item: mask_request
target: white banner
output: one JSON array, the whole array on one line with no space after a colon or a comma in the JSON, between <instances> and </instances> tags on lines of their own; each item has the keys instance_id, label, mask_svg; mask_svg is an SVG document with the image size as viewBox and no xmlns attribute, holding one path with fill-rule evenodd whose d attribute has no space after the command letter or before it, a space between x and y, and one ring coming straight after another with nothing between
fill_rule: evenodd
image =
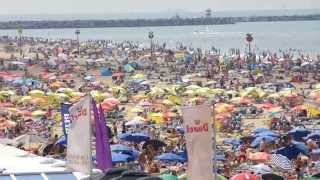
<instances>
[{"instance_id":1,"label":"white banner","mask_svg":"<svg viewBox=\"0 0 320 180\"><path fill-rule=\"evenodd\" d=\"M182 111L184 123L185 132L186 144L188 155L188 171L187 169L188 180L214 180L213 167L213 135L213 131L211 113L211 107L208 105L200 105L198 106L191 106L183 107Z\"/></svg>"},{"instance_id":2,"label":"white banner","mask_svg":"<svg viewBox=\"0 0 320 180\"><path fill-rule=\"evenodd\" d=\"M91 172L92 155L91 154L91 127L90 122L91 114L90 116L91 108L90 110L91 104L91 97L88 96L83 98L78 102L71 106L69 110L70 111L71 125L68 132L67 158L67 167L74 171L78 171L86 174L90 174Z\"/></svg>"}]
</instances>

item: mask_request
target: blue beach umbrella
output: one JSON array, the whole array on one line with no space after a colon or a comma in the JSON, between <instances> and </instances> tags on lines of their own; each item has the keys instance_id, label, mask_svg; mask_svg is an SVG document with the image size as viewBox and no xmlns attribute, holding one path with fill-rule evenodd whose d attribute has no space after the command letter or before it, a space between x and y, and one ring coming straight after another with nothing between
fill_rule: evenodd
<instances>
[{"instance_id":1,"label":"blue beach umbrella","mask_svg":"<svg viewBox=\"0 0 320 180\"><path fill-rule=\"evenodd\" d=\"M295 140L300 140L304 137L306 137L309 133L310 135L310 131L306 129L302 128L295 128L291 130L288 132L288 134L293 136Z\"/></svg>"},{"instance_id":2,"label":"blue beach umbrella","mask_svg":"<svg viewBox=\"0 0 320 180\"><path fill-rule=\"evenodd\" d=\"M107 68L103 68L100 72L102 76L112 76L112 74Z\"/></svg>"},{"instance_id":3,"label":"blue beach umbrella","mask_svg":"<svg viewBox=\"0 0 320 180\"><path fill-rule=\"evenodd\" d=\"M111 145L111 151L114 152L132 152L133 149L125 145L119 144L113 144L115 145Z\"/></svg>"},{"instance_id":4,"label":"blue beach umbrella","mask_svg":"<svg viewBox=\"0 0 320 180\"><path fill-rule=\"evenodd\" d=\"M263 139L266 139L264 140L268 143L274 142L277 138L278 137L270 136L259 136L257 137L253 140L253 141L250 146L255 148L259 146Z\"/></svg>"},{"instance_id":5,"label":"blue beach umbrella","mask_svg":"<svg viewBox=\"0 0 320 180\"><path fill-rule=\"evenodd\" d=\"M266 128L256 128L255 130L254 128L254 133L257 133L255 134L260 133L267 131L272 131L270 129Z\"/></svg>"},{"instance_id":6,"label":"blue beach umbrella","mask_svg":"<svg viewBox=\"0 0 320 180\"><path fill-rule=\"evenodd\" d=\"M156 157L157 160L168 162L184 162L185 160L186 159L176 154L172 153L164 153Z\"/></svg>"},{"instance_id":7,"label":"blue beach umbrella","mask_svg":"<svg viewBox=\"0 0 320 180\"><path fill-rule=\"evenodd\" d=\"M223 140L223 144L230 145L234 145L232 146L239 145L241 144L241 140L236 139L232 139L231 138Z\"/></svg>"},{"instance_id":8,"label":"blue beach umbrella","mask_svg":"<svg viewBox=\"0 0 320 180\"><path fill-rule=\"evenodd\" d=\"M302 154L307 155L308 155L308 149L306 145L302 142L294 141L292 141L293 146L297 148Z\"/></svg>"},{"instance_id":9,"label":"blue beach umbrella","mask_svg":"<svg viewBox=\"0 0 320 180\"><path fill-rule=\"evenodd\" d=\"M122 141L123 140L133 142L139 143L140 142L147 141L151 138L147 135L142 133L135 133L131 134L129 133L123 133L125 134L120 134L119 137Z\"/></svg>"},{"instance_id":10,"label":"blue beach umbrella","mask_svg":"<svg viewBox=\"0 0 320 180\"><path fill-rule=\"evenodd\" d=\"M315 141L320 141L320 132L315 132L310 134L306 137L304 138L308 140L309 139L311 139Z\"/></svg>"},{"instance_id":11,"label":"blue beach umbrella","mask_svg":"<svg viewBox=\"0 0 320 180\"><path fill-rule=\"evenodd\" d=\"M60 137L56 142L56 144L65 145L67 145L67 139L64 135Z\"/></svg>"},{"instance_id":12,"label":"blue beach umbrella","mask_svg":"<svg viewBox=\"0 0 320 180\"><path fill-rule=\"evenodd\" d=\"M127 162L129 161L131 157L130 156L126 154L116 153L113 152L111 153L112 157L112 162L115 163L120 163Z\"/></svg>"},{"instance_id":13,"label":"blue beach umbrella","mask_svg":"<svg viewBox=\"0 0 320 180\"><path fill-rule=\"evenodd\" d=\"M281 136L277 133L272 131L263 131L265 132L258 133L257 136L262 137L267 136L277 137Z\"/></svg>"}]
</instances>

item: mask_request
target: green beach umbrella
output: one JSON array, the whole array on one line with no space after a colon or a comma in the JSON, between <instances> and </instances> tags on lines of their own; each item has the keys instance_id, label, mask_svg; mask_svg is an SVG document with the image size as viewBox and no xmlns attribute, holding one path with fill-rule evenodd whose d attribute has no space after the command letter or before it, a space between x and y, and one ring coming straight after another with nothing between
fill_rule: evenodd
<instances>
[{"instance_id":1,"label":"green beach umbrella","mask_svg":"<svg viewBox=\"0 0 320 180\"><path fill-rule=\"evenodd\" d=\"M163 180L179 180L178 177L170 174L164 174L160 176Z\"/></svg>"}]
</instances>

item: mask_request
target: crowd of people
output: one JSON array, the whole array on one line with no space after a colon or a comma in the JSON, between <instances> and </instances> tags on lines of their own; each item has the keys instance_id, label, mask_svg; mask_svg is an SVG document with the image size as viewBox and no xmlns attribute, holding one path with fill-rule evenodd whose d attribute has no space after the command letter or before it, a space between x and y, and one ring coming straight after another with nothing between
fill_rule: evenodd
<instances>
[{"instance_id":1,"label":"crowd of people","mask_svg":"<svg viewBox=\"0 0 320 180\"><path fill-rule=\"evenodd\" d=\"M217 165L216 171L221 179L242 180L244 175L252 179L279 177L290 179L316 178L320 171L320 151L319 147L320 137L319 125L320 115L320 55L306 55L301 52L290 50L275 52L242 52L238 49L232 49L224 53L214 48L206 50L180 46L175 49L168 49L165 44L153 46L152 50L145 48L134 42L115 43L110 41L93 41L79 42L72 40L52 40L36 38L24 38L23 53L18 55L17 39L9 37L1 37L0 42L2 47L0 93L1 108L0 131L1 142L44 156L65 159L66 153L66 141L62 131L60 107L62 103L75 103L83 96L90 95L101 105L106 115L114 166L143 171L152 174L161 174L182 179L186 177L188 155L186 149L181 107L188 104L195 105L210 103L214 111L213 122L217 131L215 139L217 144L215 155L212 155ZM20 136L29 136L28 142ZM283 158L281 162L276 160Z\"/></svg>"}]
</instances>

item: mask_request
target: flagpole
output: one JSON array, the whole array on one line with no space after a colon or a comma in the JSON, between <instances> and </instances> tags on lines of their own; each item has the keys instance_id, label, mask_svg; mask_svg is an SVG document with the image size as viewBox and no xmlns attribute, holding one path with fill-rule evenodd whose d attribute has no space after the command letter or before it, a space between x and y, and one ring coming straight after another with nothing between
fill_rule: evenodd
<instances>
[{"instance_id":1,"label":"flagpole","mask_svg":"<svg viewBox=\"0 0 320 180\"><path fill-rule=\"evenodd\" d=\"M213 157L214 173L214 180L217 180L217 169L218 171L217 167L216 152L217 152L216 141L216 133L217 135L216 130L215 115L215 102L214 100L212 101L213 113L213 137L214 135L213 139L214 153Z\"/></svg>"},{"instance_id":2,"label":"flagpole","mask_svg":"<svg viewBox=\"0 0 320 180\"><path fill-rule=\"evenodd\" d=\"M90 108L89 109L89 115L90 119L89 128L89 136L90 134L89 139L90 147L90 151L89 155L90 153L90 158L92 158L92 128L91 121L92 123L91 118L92 118L91 113L91 109L93 108ZM93 164L91 160L90 167L89 180L93 179L92 178L92 166L93 168L92 164ZM93 99L91 95L89 95L90 101L90 103L91 107L92 107L92 99Z\"/></svg>"}]
</instances>

